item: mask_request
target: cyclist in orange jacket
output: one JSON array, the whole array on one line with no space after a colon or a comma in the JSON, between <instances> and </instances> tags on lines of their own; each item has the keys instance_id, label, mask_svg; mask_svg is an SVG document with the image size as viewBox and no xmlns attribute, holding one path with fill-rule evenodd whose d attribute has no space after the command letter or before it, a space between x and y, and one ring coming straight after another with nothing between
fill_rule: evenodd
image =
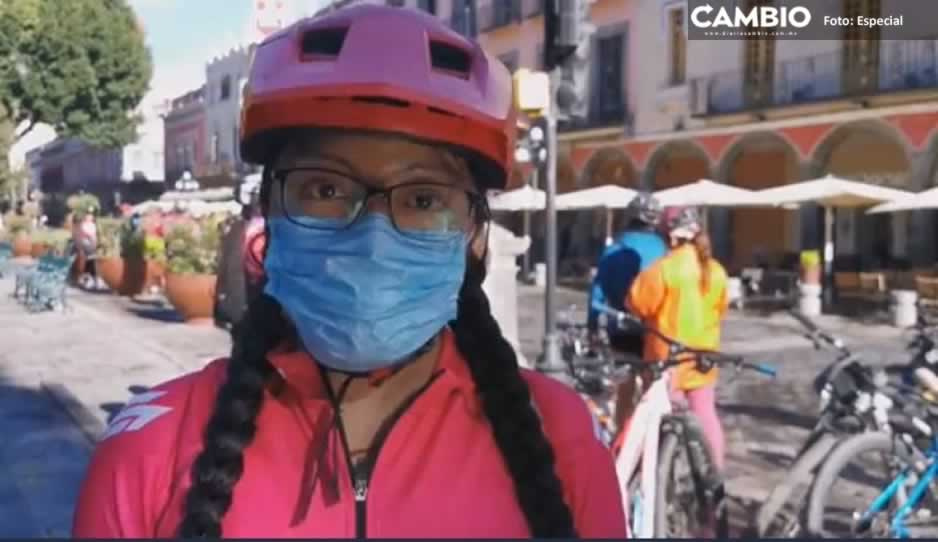
<instances>
[{"instance_id":1,"label":"cyclist in orange jacket","mask_svg":"<svg viewBox=\"0 0 938 542\"><path fill-rule=\"evenodd\" d=\"M713 258L709 238L702 230L698 214L693 208L671 208L665 212L664 223L672 248L671 252L639 275L631 287L627 302L630 310L652 328L692 348L717 351L720 344L720 324L728 307L727 286L727 273L721 264ZM718 467L722 469L724 462L724 435L715 407L715 390L718 374L715 368L703 374L691 364L685 364L675 369L672 375L672 387L675 397L686 396L690 410L696 415L710 443L712 454ZM668 354L668 344L659 337L650 334L645 338L644 359L653 362L665 359Z\"/></svg>"}]
</instances>

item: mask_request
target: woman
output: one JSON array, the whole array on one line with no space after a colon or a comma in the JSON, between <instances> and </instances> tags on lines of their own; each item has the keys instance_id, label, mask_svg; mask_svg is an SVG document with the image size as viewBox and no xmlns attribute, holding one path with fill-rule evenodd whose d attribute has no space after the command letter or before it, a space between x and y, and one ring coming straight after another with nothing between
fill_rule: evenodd
<instances>
[{"instance_id":1,"label":"woman","mask_svg":"<svg viewBox=\"0 0 938 542\"><path fill-rule=\"evenodd\" d=\"M722 265L713 257L709 238L702 230L697 212L691 208L668 208L664 217L665 227L672 249L669 254L641 273L632 285L628 298L628 304L632 311L648 325L658 330L663 334L693 348L707 350L718 350L720 345L720 325L728 307L727 274ZM718 374L716 368L701 374L691 362L673 369L672 382L675 399L685 396L691 411L696 415L709 441L714 460L721 470L724 465L725 446L722 426L717 413L715 391ZM665 359L668 355L668 344L655 334L645 334L644 359L653 362Z\"/></svg>"},{"instance_id":2,"label":"woman","mask_svg":"<svg viewBox=\"0 0 938 542\"><path fill-rule=\"evenodd\" d=\"M624 518L611 456L596 436L586 407L574 393L549 378L519 370L514 352L501 333L482 290L484 268L479 250L488 218L483 189L507 186L516 129L509 73L493 58L427 13L375 5L359 5L296 24L257 47L242 115L242 156L266 167L261 197L266 220L265 293L253 301L237 331L231 357L156 388L128 408L130 424L110 426L91 463L77 508L74 535L80 537L466 537L624 537Z\"/></svg>"}]
</instances>

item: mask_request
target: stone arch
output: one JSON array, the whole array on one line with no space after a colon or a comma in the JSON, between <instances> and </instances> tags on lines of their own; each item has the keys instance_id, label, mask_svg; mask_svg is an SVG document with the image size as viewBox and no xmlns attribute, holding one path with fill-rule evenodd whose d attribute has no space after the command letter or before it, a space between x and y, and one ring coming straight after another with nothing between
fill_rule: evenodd
<instances>
[{"instance_id":1,"label":"stone arch","mask_svg":"<svg viewBox=\"0 0 938 542\"><path fill-rule=\"evenodd\" d=\"M694 182L702 178L710 178L712 169L710 158L705 149L695 141L686 139L668 141L661 144L653 151L647 160L642 181L642 187L655 191Z\"/></svg>"},{"instance_id":2,"label":"stone arch","mask_svg":"<svg viewBox=\"0 0 938 542\"><path fill-rule=\"evenodd\" d=\"M731 268L738 268L763 264L774 265L786 265L801 246L801 222L799 213L782 209L762 208L739 208L728 211L729 235L728 261ZM750 190L760 190L782 185L800 180L800 163L798 151L787 138L775 131L759 131L744 134L726 150L717 167L719 181Z\"/></svg>"},{"instance_id":3,"label":"stone arch","mask_svg":"<svg viewBox=\"0 0 938 542\"><path fill-rule=\"evenodd\" d=\"M812 152L811 173L837 175L849 179L906 189L917 187L909 186L913 175L910 146L899 130L894 126L880 119L870 119L843 124L832 130ZM868 215L862 210L835 210L835 266L842 270L879 269L906 265L910 260L908 252L908 217L905 213Z\"/></svg>"},{"instance_id":4,"label":"stone arch","mask_svg":"<svg viewBox=\"0 0 938 542\"><path fill-rule=\"evenodd\" d=\"M811 156L812 174L821 175L829 173L858 180L867 175L867 182L876 182L875 173L871 175L865 172L891 171L904 171L907 175L911 168L911 149L903 134L893 125L880 119L865 119L840 125L831 130L815 148ZM883 180L883 184L894 185L895 181Z\"/></svg>"},{"instance_id":5,"label":"stone arch","mask_svg":"<svg viewBox=\"0 0 938 542\"><path fill-rule=\"evenodd\" d=\"M598 150L591 156L579 178L578 188L586 188L608 184L613 184L626 187L634 187L638 180L637 170L628 154L620 148L610 147Z\"/></svg>"}]
</instances>

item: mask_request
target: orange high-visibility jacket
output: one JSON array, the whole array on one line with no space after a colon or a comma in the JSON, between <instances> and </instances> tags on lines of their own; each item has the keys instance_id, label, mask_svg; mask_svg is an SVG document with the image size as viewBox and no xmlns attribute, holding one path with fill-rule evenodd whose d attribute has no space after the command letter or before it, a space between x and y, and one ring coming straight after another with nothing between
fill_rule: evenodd
<instances>
[{"instance_id":1,"label":"orange high-visibility jacket","mask_svg":"<svg viewBox=\"0 0 938 542\"><path fill-rule=\"evenodd\" d=\"M714 259L709 260L710 276L709 288L704 292L701 284L702 268L693 244L678 247L641 273L633 283L626 301L630 310L644 322L664 334L692 348L714 350L719 349L721 321L728 307L727 286L727 274L722 265ZM673 374L675 387L682 390L689 390L705 386L715 382L718 374L716 369L704 374L693 368L693 363L677 367ZM662 361L668 356L668 345L661 338L649 333L645 338L644 357L645 361Z\"/></svg>"}]
</instances>

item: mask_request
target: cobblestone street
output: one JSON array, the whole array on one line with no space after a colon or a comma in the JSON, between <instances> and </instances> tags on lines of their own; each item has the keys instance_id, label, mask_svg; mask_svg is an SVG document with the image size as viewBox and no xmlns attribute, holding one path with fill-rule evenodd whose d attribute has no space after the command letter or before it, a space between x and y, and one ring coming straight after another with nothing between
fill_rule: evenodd
<instances>
[{"instance_id":1,"label":"cobblestone street","mask_svg":"<svg viewBox=\"0 0 938 542\"><path fill-rule=\"evenodd\" d=\"M29 314L9 296L13 281L0 279L0 327L3 338L0 371L0 430L7 437L0 445L0 537L67 536L75 494L87 460L91 439L102 430L108 420L133 393L201 366L210 359L228 353L228 333L211 327L196 327L180 324L171 309L156 303L142 303L110 295L71 291L71 312ZM719 396L728 441L730 490L739 503L758 502L785 473L787 462L806 434L806 427L813 423L817 403L809 384L817 372L832 359L829 353L817 352L798 334L798 324L784 313L765 318L733 314L726 323L724 350L746 354L779 367L777 381L746 373L722 384ZM836 318L823 318L819 323L861 349L869 363L881 364L902 354L901 332L892 328L861 325ZM532 287L521 287L519 300L521 341L525 355L533 362L540 350L543 322L542 292ZM571 290L560 290L558 307L585 303L585 294Z\"/></svg>"}]
</instances>

